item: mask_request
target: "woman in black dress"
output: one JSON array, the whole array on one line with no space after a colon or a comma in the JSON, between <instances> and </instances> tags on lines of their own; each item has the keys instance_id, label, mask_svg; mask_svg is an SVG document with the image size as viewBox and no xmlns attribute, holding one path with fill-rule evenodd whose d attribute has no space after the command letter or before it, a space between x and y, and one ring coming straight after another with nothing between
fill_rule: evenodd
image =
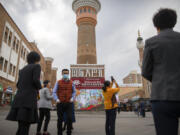
<instances>
[{"instance_id":1,"label":"woman in black dress","mask_svg":"<svg viewBox=\"0 0 180 135\"><path fill-rule=\"evenodd\" d=\"M28 65L19 71L19 76L18 80L17 87L18 90L13 102L12 105L11 109L6 119L9 120L14 121L18 121L18 129L16 133L16 135L28 135L29 133L29 129L31 124L39 122L38 121L37 102L37 100L38 90L41 89L40 77L41 69L40 65L38 64L40 61L40 55L36 52L30 52L27 57L27 59Z\"/></svg>"}]
</instances>

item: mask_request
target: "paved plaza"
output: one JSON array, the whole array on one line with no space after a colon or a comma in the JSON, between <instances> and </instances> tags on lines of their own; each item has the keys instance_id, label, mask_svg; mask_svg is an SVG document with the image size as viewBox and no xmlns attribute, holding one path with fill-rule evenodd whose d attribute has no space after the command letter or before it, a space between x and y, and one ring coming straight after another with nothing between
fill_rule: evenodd
<instances>
[{"instance_id":1,"label":"paved plaza","mask_svg":"<svg viewBox=\"0 0 180 135\"><path fill-rule=\"evenodd\" d=\"M139 118L132 112L120 112L122 113L117 115L116 128L116 135L155 135L154 125L151 113L147 113L147 117L145 118ZM105 116L104 112L76 112L76 122L74 125L73 135L105 135L104 125L105 121ZM15 134L17 127L17 123L15 122L6 121L5 118L8 112L8 109L4 110L0 108L0 135L15 135ZM57 118L56 111L52 111L51 114L51 121L49 126L49 130L52 135L57 135L57 130L56 126L57 122ZM36 127L36 125L31 125L30 135L35 135ZM66 135L66 133L63 134Z\"/></svg>"},{"instance_id":2,"label":"paved plaza","mask_svg":"<svg viewBox=\"0 0 180 135\"><path fill-rule=\"evenodd\" d=\"M116 135L155 135L154 126L152 118L151 113L147 113L147 117L145 118L138 118L134 113L130 112L121 112L121 114L118 114L116 124ZM73 135L105 135L104 125L105 121L105 116L104 112L77 112L76 115L76 122L74 125ZM5 118L8 112L8 109L4 110L0 109L0 135L15 135L15 134L17 127L17 123L15 122L6 121ZM51 121L49 126L49 130L52 135L56 135L57 131L56 124L57 124L57 120L56 111L52 111L51 114ZM36 127L36 125L31 125L30 135L35 135ZM64 135L66 135L65 132Z\"/></svg>"}]
</instances>

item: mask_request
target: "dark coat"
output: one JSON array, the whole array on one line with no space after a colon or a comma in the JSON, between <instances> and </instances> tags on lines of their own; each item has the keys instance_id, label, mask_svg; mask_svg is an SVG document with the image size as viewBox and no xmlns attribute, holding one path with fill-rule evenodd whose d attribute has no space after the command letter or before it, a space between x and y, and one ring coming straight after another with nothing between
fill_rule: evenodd
<instances>
[{"instance_id":1,"label":"dark coat","mask_svg":"<svg viewBox=\"0 0 180 135\"><path fill-rule=\"evenodd\" d=\"M30 108L37 108L37 98L38 90L41 89L40 77L41 69L40 65L38 64L30 64L26 66L21 70L20 69L18 82L17 84L17 88L18 90L13 102L12 107L13 108L23 108L21 107Z\"/></svg>"},{"instance_id":2,"label":"dark coat","mask_svg":"<svg viewBox=\"0 0 180 135\"><path fill-rule=\"evenodd\" d=\"M158 35L146 40L142 67L142 75L148 80L152 82L152 86L151 99L154 100L178 101L180 101L180 33L176 32L171 29L168 29L161 31Z\"/></svg>"}]
</instances>

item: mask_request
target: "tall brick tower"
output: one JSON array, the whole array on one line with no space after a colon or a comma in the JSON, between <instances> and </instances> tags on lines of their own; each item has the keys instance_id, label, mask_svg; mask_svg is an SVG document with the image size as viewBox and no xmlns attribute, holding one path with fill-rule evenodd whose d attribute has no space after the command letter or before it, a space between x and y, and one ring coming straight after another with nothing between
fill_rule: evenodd
<instances>
[{"instance_id":1,"label":"tall brick tower","mask_svg":"<svg viewBox=\"0 0 180 135\"><path fill-rule=\"evenodd\" d=\"M77 64L97 64L96 44L96 34L95 29L97 22L97 15L100 10L101 6L99 0L74 0L72 4L73 11L76 13L76 21L78 28L78 38L77 57Z\"/></svg>"}]
</instances>

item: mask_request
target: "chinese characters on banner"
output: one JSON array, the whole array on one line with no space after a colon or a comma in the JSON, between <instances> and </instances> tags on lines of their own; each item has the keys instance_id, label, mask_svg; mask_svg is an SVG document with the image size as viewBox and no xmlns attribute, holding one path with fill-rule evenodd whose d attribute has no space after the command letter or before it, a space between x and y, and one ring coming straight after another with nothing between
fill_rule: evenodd
<instances>
[{"instance_id":1,"label":"chinese characters on banner","mask_svg":"<svg viewBox=\"0 0 180 135\"><path fill-rule=\"evenodd\" d=\"M102 89L105 78L104 65L71 65L71 79L75 85L77 90L78 89L80 90L80 94L76 97L76 105L75 105L77 109L85 109L87 110L102 104L103 102Z\"/></svg>"}]
</instances>

